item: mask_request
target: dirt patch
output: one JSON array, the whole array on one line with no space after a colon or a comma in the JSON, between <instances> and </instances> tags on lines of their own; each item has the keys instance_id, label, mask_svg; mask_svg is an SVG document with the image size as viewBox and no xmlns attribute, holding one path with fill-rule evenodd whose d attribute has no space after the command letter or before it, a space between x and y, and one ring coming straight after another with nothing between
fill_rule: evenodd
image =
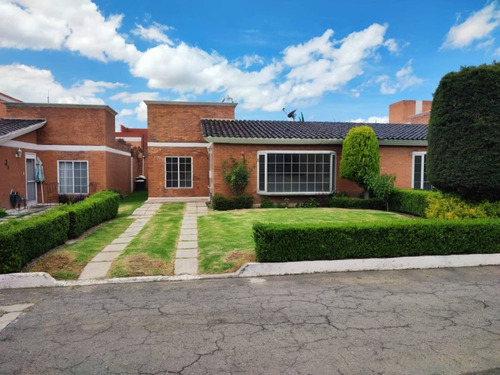
<instances>
[{"instance_id":1,"label":"dirt patch","mask_svg":"<svg viewBox=\"0 0 500 375\"><path fill-rule=\"evenodd\" d=\"M167 264L163 259L154 259L144 254L139 254L135 255L130 255L120 259L115 262L115 267L121 269L121 273L124 273L124 276L145 276L168 275L173 275L174 271L172 264Z\"/></svg>"},{"instance_id":2,"label":"dirt patch","mask_svg":"<svg viewBox=\"0 0 500 375\"><path fill-rule=\"evenodd\" d=\"M34 264L29 270L31 272L46 272L54 276L62 272L66 273L70 272L79 274L83 268L83 264L76 263L73 255L67 252L61 251L63 252L53 253L44 257Z\"/></svg>"},{"instance_id":3,"label":"dirt patch","mask_svg":"<svg viewBox=\"0 0 500 375\"><path fill-rule=\"evenodd\" d=\"M232 251L227 253L224 259L224 262L229 263L233 263L233 267L224 272L233 272L237 270L244 264L248 262L256 262L256 254L252 252L240 251Z\"/></svg>"}]
</instances>

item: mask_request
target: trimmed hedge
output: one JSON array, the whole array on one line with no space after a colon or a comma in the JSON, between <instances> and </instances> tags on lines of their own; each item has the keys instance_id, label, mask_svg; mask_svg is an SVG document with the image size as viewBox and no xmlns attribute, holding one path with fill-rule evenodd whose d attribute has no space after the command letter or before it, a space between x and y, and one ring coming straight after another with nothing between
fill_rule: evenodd
<instances>
[{"instance_id":1,"label":"trimmed hedge","mask_svg":"<svg viewBox=\"0 0 500 375\"><path fill-rule=\"evenodd\" d=\"M66 242L68 238L69 222L69 213L62 210L52 210L41 215L32 217L24 220L10 220L0 226L0 274L16 272L20 271L23 266L33 259L43 254L54 247Z\"/></svg>"},{"instance_id":2,"label":"trimmed hedge","mask_svg":"<svg viewBox=\"0 0 500 375\"><path fill-rule=\"evenodd\" d=\"M61 210L69 213L70 225L68 235L69 238L77 238L87 230L105 221L112 219L117 215L119 204L119 194L112 191L106 190L97 193L80 202L70 205L60 206L55 210Z\"/></svg>"},{"instance_id":3,"label":"trimmed hedge","mask_svg":"<svg viewBox=\"0 0 500 375\"><path fill-rule=\"evenodd\" d=\"M363 209L384 210L386 209L385 204L383 200L378 198L363 199L361 198L339 197L332 197L329 201L329 207L342 208L359 209Z\"/></svg>"},{"instance_id":4,"label":"trimmed hedge","mask_svg":"<svg viewBox=\"0 0 500 375\"><path fill-rule=\"evenodd\" d=\"M245 209L252 208L253 204L253 196L249 195L243 195L228 197L226 197L220 194L215 194L212 199L212 208L215 210L225 211L226 210L241 209Z\"/></svg>"},{"instance_id":5,"label":"trimmed hedge","mask_svg":"<svg viewBox=\"0 0 500 375\"><path fill-rule=\"evenodd\" d=\"M402 212L418 216L424 217L426 216L425 212L429 204L428 197L438 197L441 195L437 192L420 190L400 189L395 189L389 200L389 206L391 211Z\"/></svg>"},{"instance_id":6,"label":"trimmed hedge","mask_svg":"<svg viewBox=\"0 0 500 375\"><path fill-rule=\"evenodd\" d=\"M451 221L429 219L427 220L407 220L395 223L354 223L330 225L321 224L293 225L255 223L253 229L257 259L261 262L273 262L344 259L351 258L377 258L411 256L486 253L500 253L500 221L483 219Z\"/></svg>"}]
</instances>

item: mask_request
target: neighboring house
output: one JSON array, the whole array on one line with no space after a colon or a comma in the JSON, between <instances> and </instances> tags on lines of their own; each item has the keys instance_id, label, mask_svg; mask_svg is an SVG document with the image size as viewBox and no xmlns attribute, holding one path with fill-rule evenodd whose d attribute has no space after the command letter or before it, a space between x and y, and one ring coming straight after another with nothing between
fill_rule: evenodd
<instances>
[{"instance_id":1,"label":"neighboring house","mask_svg":"<svg viewBox=\"0 0 500 375\"><path fill-rule=\"evenodd\" d=\"M389 123L402 123L425 124L429 123L432 101L412 100L404 100L391 104L389 110Z\"/></svg>"},{"instance_id":2,"label":"neighboring house","mask_svg":"<svg viewBox=\"0 0 500 375\"><path fill-rule=\"evenodd\" d=\"M14 99L0 101L0 207L11 208L9 196L11 190L18 191L20 195L26 199L30 205L42 202L41 184L34 181L34 168L37 157L43 162L45 178L43 195L46 203L50 198L54 203L58 194L86 195L102 189L119 189L125 194L131 193L132 184L132 159L129 146L115 141L115 111L106 105L79 105L23 103ZM8 96L1 94L0 99Z\"/></svg>"},{"instance_id":3,"label":"neighboring house","mask_svg":"<svg viewBox=\"0 0 500 375\"><path fill-rule=\"evenodd\" d=\"M133 176L135 179L138 175L147 176L145 165L145 160L147 156L148 130L147 128L130 128L120 124L120 131L115 133L115 137L117 141L122 141L124 142L132 147L132 153L135 154Z\"/></svg>"},{"instance_id":4,"label":"neighboring house","mask_svg":"<svg viewBox=\"0 0 500 375\"><path fill-rule=\"evenodd\" d=\"M146 101L148 109L148 130L149 134L147 167L149 178L149 196L151 200L167 200L208 199L216 193L227 195L231 192L223 180L223 161L244 156L252 170L250 181L245 193L254 195L257 204L265 196L275 198L312 196L342 191L355 197L363 192L354 182L339 178L339 164L342 152L342 143L349 129L363 124L340 122L305 122L234 120L235 103L205 103ZM423 124L390 123L386 124L366 124L373 128L379 140L381 173L396 175L396 187L404 188L429 189L430 185L426 180L425 165L427 126ZM406 110L401 112L400 116L406 115L405 120L417 113L418 104L412 107L406 103Z\"/></svg>"}]
</instances>

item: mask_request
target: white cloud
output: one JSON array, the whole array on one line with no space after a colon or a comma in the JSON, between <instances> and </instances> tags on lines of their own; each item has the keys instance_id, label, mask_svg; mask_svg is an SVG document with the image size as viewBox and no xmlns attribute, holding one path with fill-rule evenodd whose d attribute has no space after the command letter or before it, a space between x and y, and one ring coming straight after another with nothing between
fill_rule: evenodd
<instances>
[{"instance_id":1,"label":"white cloud","mask_svg":"<svg viewBox=\"0 0 500 375\"><path fill-rule=\"evenodd\" d=\"M365 119L363 118L361 118L351 120L349 120L349 122L360 123L388 123L389 121L389 117L387 116L371 116Z\"/></svg>"},{"instance_id":2,"label":"white cloud","mask_svg":"<svg viewBox=\"0 0 500 375\"><path fill-rule=\"evenodd\" d=\"M388 50L393 53L397 53L399 50L399 46L395 39L394 39L390 38L392 39L388 39L384 42L384 46L387 47Z\"/></svg>"},{"instance_id":3,"label":"white cloud","mask_svg":"<svg viewBox=\"0 0 500 375\"><path fill-rule=\"evenodd\" d=\"M476 40L480 40L488 37L500 24L500 12L497 8L497 2L493 2L484 7L484 8L474 13L462 23L452 26L447 34L445 41L441 47L444 48L454 49L467 47Z\"/></svg>"},{"instance_id":4,"label":"white cloud","mask_svg":"<svg viewBox=\"0 0 500 375\"><path fill-rule=\"evenodd\" d=\"M154 22L153 24L146 28L141 25L137 24L135 29L130 32L135 35L140 37L143 39L159 43L164 43L169 45L173 45L173 43L170 39L164 32L172 28L168 26L164 25Z\"/></svg>"},{"instance_id":5,"label":"white cloud","mask_svg":"<svg viewBox=\"0 0 500 375\"><path fill-rule=\"evenodd\" d=\"M140 102L134 109L128 109L130 108L123 109L118 113L116 121L122 123L127 123L126 117L130 117L135 115L135 117L138 121L145 122L147 121L147 107L145 103L144 102Z\"/></svg>"},{"instance_id":6,"label":"white cloud","mask_svg":"<svg viewBox=\"0 0 500 375\"><path fill-rule=\"evenodd\" d=\"M3 92L26 102L38 102L45 103L49 94L51 103L80 104L105 104L103 100L95 95L110 89L122 86L122 84L110 82L85 80L77 83L69 88L63 87L60 83L56 81L51 71L20 64L13 64L11 65L0 65L0 86Z\"/></svg>"},{"instance_id":7,"label":"white cloud","mask_svg":"<svg viewBox=\"0 0 500 375\"><path fill-rule=\"evenodd\" d=\"M225 58L215 53L209 53L199 48L190 46L182 42L175 46L159 45L145 51L131 69L135 76L146 78L150 88L171 89L180 94L192 93L197 94L208 92L225 92L238 101L242 101L241 106L246 109L261 109L267 111L279 110L286 105L302 100L314 99L329 91L339 90L351 80L363 73L363 66L367 60L374 56L376 49L384 45L384 35L387 29L386 25L373 24L364 30L352 33L342 40L332 41L333 31L328 29L322 36L316 37L302 44L288 47L283 51L282 61L274 61L258 70L252 71L245 71L239 68L237 63L231 63Z\"/></svg>"},{"instance_id":8,"label":"white cloud","mask_svg":"<svg viewBox=\"0 0 500 375\"><path fill-rule=\"evenodd\" d=\"M139 92L133 93L125 92L121 92L119 93L114 95L109 98L112 100L118 100L124 103L137 103L141 102L145 100L157 100L159 96L159 92Z\"/></svg>"},{"instance_id":9,"label":"white cloud","mask_svg":"<svg viewBox=\"0 0 500 375\"><path fill-rule=\"evenodd\" d=\"M234 65L240 67L238 66L243 66L244 68L248 68L254 65L261 65L264 63L264 59L260 56L256 54L252 55L245 55L235 61Z\"/></svg>"},{"instance_id":10,"label":"white cloud","mask_svg":"<svg viewBox=\"0 0 500 375\"><path fill-rule=\"evenodd\" d=\"M116 31L121 27L122 15L112 15L106 18L101 13L96 5L91 0L53 0L49 1L13 0L5 0L0 5L0 47L41 50L46 49L66 49L77 52L86 57L103 61L114 60L132 63L138 58L139 54L135 46L126 42L125 38Z\"/></svg>"},{"instance_id":11,"label":"white cloud","mask_svg":"<svg viewBox=\"0 0 500 375\"><path fill-rule=\"evenodd\" d=\"M380 92L387 95L390 94L394 94L399 91L402 91L412 86L420 84L424 81L420 78L413 74L412 61L413 60L409 60L400 70L396 72L395 79L391 79L389 76L385 75L379 76L376 81L377 83L381 83Z\"/></svg>"}]
</instances>

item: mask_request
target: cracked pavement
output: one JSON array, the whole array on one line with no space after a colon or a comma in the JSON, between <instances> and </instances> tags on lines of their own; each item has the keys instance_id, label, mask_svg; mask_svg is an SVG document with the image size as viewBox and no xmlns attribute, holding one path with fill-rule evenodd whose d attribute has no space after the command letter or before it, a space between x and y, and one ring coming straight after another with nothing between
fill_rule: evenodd
<instances>
[{"instance_id":1,"label":"cracked pavement","mask_svg":"<svg viewBox=\"0 0 500 375\"><path fill-rule=\"evenodd\" d=\"M339 273L244 279L226 279L89 286L82 287L0 290L0 305L35 303L32 308L0 332L0 374L440 374L500 374L500 266L453 269Z\"/></svg>"}]
</instances>

